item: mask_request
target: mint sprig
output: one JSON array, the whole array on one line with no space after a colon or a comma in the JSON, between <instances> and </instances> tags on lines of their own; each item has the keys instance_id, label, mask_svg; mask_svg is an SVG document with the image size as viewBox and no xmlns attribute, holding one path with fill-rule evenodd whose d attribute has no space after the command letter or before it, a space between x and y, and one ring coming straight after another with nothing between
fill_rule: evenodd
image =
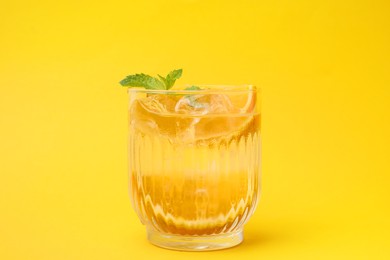
<instances>
[{"instance_id":1,"label":"mint sprig","mask_svg":"<svg viewBox=\"0 0 390 260\"><path fill-rule=\"evenodd\" d=\"M166 87L166 89L170 89L174 84L176 80L180 78L182 75L182 69L177 69L179 70L174 70L169 73L166 77L164 82ZM163 78L162 76L158 75L161 78L159 79Z\"/></svg>"},{"instance_id":2,"label":"mint sprig","mask_svg":"<svg viewBox=\"0 0 390 260\"><path fill-rule=\"evenodd\" d=\"M201 88L197 86L193 85L184 89L187 90L201 90Z\"/></svg>"},{"instance_id":3,"label":"mint sprig","mask_svg":"<svg viewBox=\"0 0 390 260\"><path fill-rule=\"evenodd\" d=\"M132 75L129 75L119 83L123 86L130 87L143 87L147 89L165 89L165 84L163 83L159 80L151 76L144 74L136 74Z\"/></svg>"},{"instance_id":4,"label":"mint sprig","mask_svg":"<svg viewBox=\"0 0 390 260\"><path fill-rule=\"evenodd\" d=\"M179 70L174 70L172 71L165 77L158 75L159 79L145 74L139 74L129 75L124 79L120 81L120 84L125 87L144 87L145 89L162 90L166 90L170 89L174 85L175 81L181 77L182 73L182 69L177 69Z\"/></svg>"},{"instance_id":5,"label":"mint sprig","mask_svg":"<svg viewBox=\"0 0 390 260\"><path fill-rule=\"evenodd\" d=\"M201 103L197 102L196 98L197 98L196 96L192 95L186 95L185 98L187 98L189 102L188 105L196 109L203 109L208 107L208 104ZM189 91L198 90L202 90L201 88L195 85L193 85L184 89L187 90L191 90Z\"/></svg>"}]
</instances>

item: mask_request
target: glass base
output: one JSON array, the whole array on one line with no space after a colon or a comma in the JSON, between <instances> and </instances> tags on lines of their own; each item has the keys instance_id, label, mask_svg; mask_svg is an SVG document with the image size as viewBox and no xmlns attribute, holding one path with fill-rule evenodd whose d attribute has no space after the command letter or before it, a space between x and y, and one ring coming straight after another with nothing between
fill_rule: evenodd
<instances>
[{"instance_id":1,"label":"glass base","mask_svg":"<svg viewBox=\"0 0 390 260\"><path fill-rule=\"evenodd\" d=\"M235 246L239 244L243 241L243 230L239 230L235 232L230 233L226 233L218 235L202 236L186 236L166 234L161 233L151 229L147 229L147 237L150 242L155 245L159 247L176 250L183 251L205 251L218 250L228 248Z\"/></svg>"}]
</instances>

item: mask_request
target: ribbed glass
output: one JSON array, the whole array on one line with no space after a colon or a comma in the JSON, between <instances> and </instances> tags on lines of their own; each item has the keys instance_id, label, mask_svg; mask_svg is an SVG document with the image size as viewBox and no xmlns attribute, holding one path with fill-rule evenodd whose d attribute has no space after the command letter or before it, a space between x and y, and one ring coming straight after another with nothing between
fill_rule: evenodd
<instances>
[{"instance_id":1,"label":"ribbed glass","mask_svg":"<svg viewBox=\"0 0 390 260\"><path fill-rule=\"evenodd\" d=\"M141 220L152 233L176 239L182 237L189 238L222 237L226 240L229 234L240 234L241 240L233 243L241 243L243 226L252 214L256 206L260 191L260 155L261 151L260 116L257 94L252 88L252 91L232 92L227 91L203 93L195 99L190 96L194 93L180 93L175 95L164 93L154 93L130 91L129 124L129 159L130 189L133 206ZM217 108L207 108L207 113L203 113L201 104L211 104L215 107L229 107L226 112L215 112ZM177 110L183 100L189 104L188 110L198 106L200 111ZM150 241L161 246L165 246L162 242ZM239 104L246 107L233 110ZM228 243L220 247L227 247L233 245ZM175 245L165 245L175 249ZM190 104L194 99L197 103ZM219 248L211 245L210 248ZM191 250L191 246L185 249Z\"/></svg>"}]
</instances>

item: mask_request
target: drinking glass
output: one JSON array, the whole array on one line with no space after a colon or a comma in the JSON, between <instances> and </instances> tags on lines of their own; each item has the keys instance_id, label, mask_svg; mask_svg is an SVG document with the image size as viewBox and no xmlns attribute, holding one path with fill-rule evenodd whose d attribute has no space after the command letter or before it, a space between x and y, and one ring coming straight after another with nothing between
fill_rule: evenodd
<instances>
[{"instance_id":1,"label":"drinking glass","mask_svg":"<svg viewBox=\"0 0 390 260\"><path fill-rule=\"evenodd\" d=\"M260 178L261 170L260 91L252 85L238 86L208 86L204 85L185 89L155 90L136 88L129 88L129 157L130 195L133 207L142 223L146 226L148 241L160 247L179 250L196 251L214 250L231 247L240 244L243 240L243 227L255 210L260 195Z\"/></svg>"}]
</instances>

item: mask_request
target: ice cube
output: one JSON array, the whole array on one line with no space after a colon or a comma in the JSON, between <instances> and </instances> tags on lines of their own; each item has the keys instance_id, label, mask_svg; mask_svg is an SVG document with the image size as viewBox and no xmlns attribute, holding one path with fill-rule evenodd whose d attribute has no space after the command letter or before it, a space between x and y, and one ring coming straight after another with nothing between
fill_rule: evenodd
<instances>
[{"instance_id":1,"label":"ice cube","mask_svg":"<svg viewBox=\"0 0 390 260\"><path fill-rule=\"evenodd\" d=\"M160 94L154 95L153 94L141 100L140 99L140 103L144 108L146 110L153 113L166 113L173 112L177 101L173 96L163 95L158 95Z\"/></svg>"},{"instance_id":2,"label":"ice cube","mask_svg":"<svg viewBox=\"0 0 390 260\"><path fill-rule=\"evenodd\" d=\"M226 113L233 112L234 108L230 99L227 95L217 94L215 94L210 96L210 102L209 100L210 107L209 112L212 113Z\"/></svg>"},{"instance_id":3,"label":"ice cube","mask_svg":"<svg viewBox=\"0 0 390 260\"><path fill-rule=\"evenodd\" d=\"M197 115L203 115L208 113L209 109L209 104L201 101L200 99L204 96L202 95L186 95L179 99L175 106L175 112L182 114Z\"/></svg>"},{"instance_id":4,"label":"ice cube","mask_svg":"<svg viewBox=\"0 0 390 260\"><path fill-rule=\"evenodd\" d=\"M174 108L179 98L174 96L162 95L152 95L145 98L136 100L131 107L130 112L130 120L132 127L145 134L153 136L158 135L167 137L173 142L181 140L190 141L194 136L194 126L199 119L174 114Z\"/></svg>"},{"instance_id":5,"label":"ice cube","mask_svg":"<svg viewBox=\"0 0 390 260\"><path fill-rule=\"evenodd\" d=\"M176 103L175 108L175 112L184 114L195 115L218 114L232 112L234 108L228 96L219 94L206 94L204 95L188 95L184 96Z\"/></svg>"},{"instance_id":6,"label":"ice cube","mask_svg":"<svg viewBox=\"0 0 390 260\"><path fill-rule=\"evenodd\" d=\"M172 95L159 95L155 94L135 101L132 106L130 113L132 125L140 131L146 134L153 136L158 135L166 137L173 143L184 144L194 143L204 139L206 145L213 139L240 133L253 119L245 115L237 115L237 110L228 96L220 94Z\"/></svg>"}]
</instances>

